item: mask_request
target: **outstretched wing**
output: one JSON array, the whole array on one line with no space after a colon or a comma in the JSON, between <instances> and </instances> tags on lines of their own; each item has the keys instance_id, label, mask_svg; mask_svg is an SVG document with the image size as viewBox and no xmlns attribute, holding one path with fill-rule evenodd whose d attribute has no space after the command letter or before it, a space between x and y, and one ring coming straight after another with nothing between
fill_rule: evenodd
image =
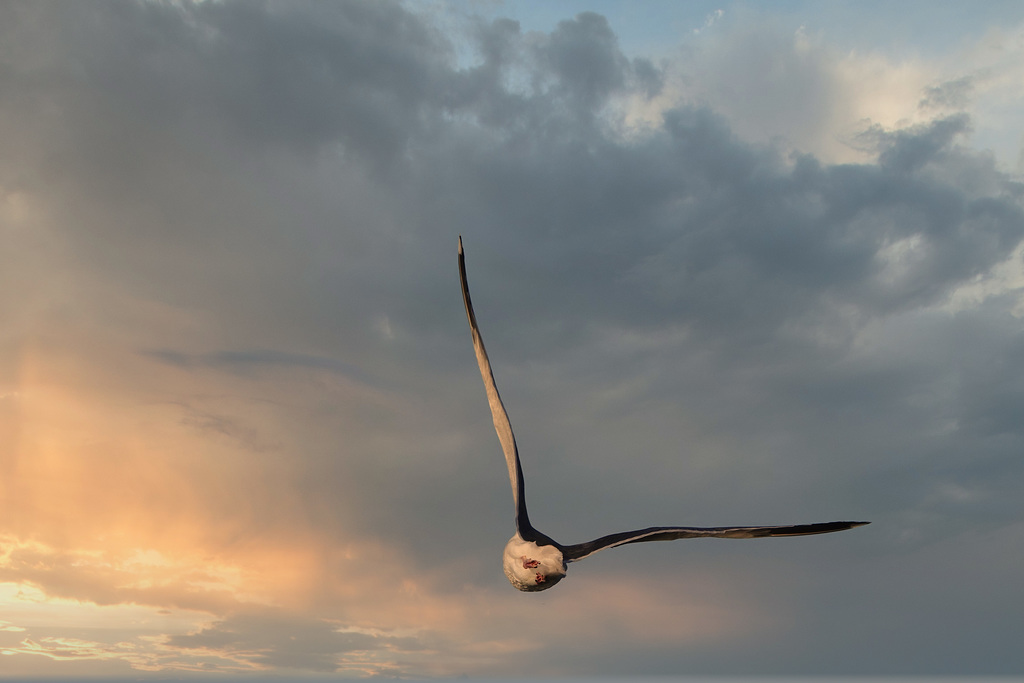
<instances>
[{"instance_id":1,"label":"outstretched wing","mask_svg":"<svg viewBox=\"0 0 1024 683\"><path fill-rule=\"evenodd\" d=\"M516 520L517 530L524 539L536 542L544 541L554 544L551 540L536 532L530 524L526 508L523 476L515 440L510 422L497 389L485 347L479 331L468 286L461 235L459 241L458 256L462 293L471 331L474 348L480 371L486 391L495 429L506 459L516 512Z\"/></svg>"},{"instance_id":2,"label":"outstretched wing","mask_svg":"<svg viewBox=\"0 0 1024 683\"><path fill-rule=\"evenodd\" d=\"M842 521L789 526L731 527L703 528L695 527L652 527L645 529L608 535L589 542L561 547L564 561L568 563L582 559L604 549L632 543L655 541L667 541L691 538L752 538L809 535L840 531L868 524L868 522L854 522Z\"/></svg>"}]
</instances>

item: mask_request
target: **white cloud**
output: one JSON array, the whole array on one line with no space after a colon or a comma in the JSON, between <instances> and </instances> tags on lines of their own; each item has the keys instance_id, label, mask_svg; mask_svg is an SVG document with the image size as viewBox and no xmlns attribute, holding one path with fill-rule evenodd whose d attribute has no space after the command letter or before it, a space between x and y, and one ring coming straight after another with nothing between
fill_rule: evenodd
<instances>
[{"instance_id":1,"label":"white cloud","mask_svg":"<svg viewBox=\"0 0 1024 683\"><path fill-rule=\"evenodd\" d=\"M932 117L965 110L976 124L971 143L979 149L993 149L1003 168L1015 169L1021 154L1021 129L1017 115L1024 101L1020 28L994 29L974 42L951 47L949 56L940 58L909 54L897 56L873 50L841 52L831 45L830 36L801 27L795 32L788 32L766 15L740 13L734 20L715 26L715 31L696 37L663 63L667 73L665 90L653 100L637 98L630 103L628 118L633 124L656 125L664 112L678 105L707 105L727 117L735 131L745 139L764 144L777 143L833 163L862 163L872 158L853 144L857 134L873 124L893 130L928 122Z\"/></svg>"}]
</instances>

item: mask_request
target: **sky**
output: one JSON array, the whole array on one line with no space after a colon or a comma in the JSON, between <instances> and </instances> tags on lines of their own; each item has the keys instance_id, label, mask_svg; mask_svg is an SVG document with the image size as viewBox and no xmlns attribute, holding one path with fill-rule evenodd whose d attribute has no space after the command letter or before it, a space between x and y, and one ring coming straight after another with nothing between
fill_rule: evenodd
<instances>
[{"instance_id":1,"label":"sky","mask_svg":"<svg viewBox=\"0 0 1024 683\"><path fill-rule=\"evenodd\" d=\"M386 677L833 676L1024 675L1024 508L1024 3L508 1L186 2L2 2L0 10L0 678ZM479 323L518 439L534 525L565 544L650 525L728 526L868 520L871 525L833 535L744 541L696 540L613 548L578 563L553 591L520 594L502 576L500 554L515 525L506 469L488 411L459 290L456 243L461 234Z\"/></svg>"}]
</instances>

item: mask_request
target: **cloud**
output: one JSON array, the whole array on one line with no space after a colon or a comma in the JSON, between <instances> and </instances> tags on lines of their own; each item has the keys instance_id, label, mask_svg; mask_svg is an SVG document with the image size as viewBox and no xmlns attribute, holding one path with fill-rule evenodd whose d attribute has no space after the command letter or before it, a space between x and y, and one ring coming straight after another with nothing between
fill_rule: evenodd
<instances>
[{"instance_id":1,"label":"cloud","mask_svg":"<svg viewBox=\"0 0 1024 683\"><path fill-rule=\"evenodd\" d=\"M511 675L528 656L543 675L696 671L715 673L914 670L921 658L855 661L841 633L872 645L871 628L897 613L935 649L953 648L955 629L933 627L944 612L919 607L954 590L953 569L906 602L900 589L962 540L997 579L1022 558L994 538L1019 526L1021 424L1019 255L1024 234L1024 200L1018 178L971 142L987 121L976 104L1003 81L928 63L836 52L824 35L788 32L725 13L662 63L626 57L606 19L586 12L541 33L506 20L468 22L464 33L442 30L419 8L391 2L229 3L6 4L0 11L0 220L11 246L0 259L0 440L0 579L8 583L2 647L35 659L71 657L167 671L338 671L355 675ZM654 523L785 523L861 516L877 524L834 539L622 549L572 568L573 580L533 602L504 586L496 555L511 529L511 499L468 341L453 248L461 233L481 325L520 441L534 519L566 543ZM156 620L143 632L68 631L44 623L87 607ZM957 670L1002 673L1014 664L978 651ZM1007 634L1013 622L976 583L973 595Z\"/></svg>"},{"instance_id":2,"label":"cloud","mask_svg":"<svg viewBox=\"0 0 1024 683\"><path fill-rule=\"evenodd\" d=\"M962 110L969 104L971 95L975 87L974 78L967 76L963 76L937 85L926 87L924 96L919 104L920 109L947 109Z\"/></svg>"},{"instance_id":3,"label":"cloud","mask_svg":"<svg viewBox=\"0 0 1024 683\"><path fill-rule=\"evenodd\" d=\"M90 602L99 605L135 604L221 612L237 605L229 577L224 575L223 569L210 565L204 570L178 558L167 560L158 553L151 553L152 557L140 556L118 557L116 553L81 550L61 550L38 544L24 543L9 537L4 540L3 563L0 567L0 580L37 586L49 596Z\"/></svg>"},{"instance_id":4,"label":"cloud","mask_svg":"<svg viewBox=\"0 0 1024 683\"><path fill-rule=\"evenodd\" d=\"M371 665L371 660L361 667L351 660L382 649L389 653L410 649L419 649L414 639L342 629L330 622L283 618L277 615L245 614L234 616L227 620L217 622L195 633L171 636L167 641L168 647L199 654L211 654L249 666L257 670L284 668L329 672L366 673L381 673L381 669ZM348 660L343 666L342 659Z\"/></svg>"},{"instance_id":5,"label":"cloud","mask_svg":"<svg viewBox=\"0 0 1024 683\"><path fill-rule=\"evenodd\" d=\"M693 34L698 34L709 29L724 16L724 10L720 9L716 9L707 16L702 27L697 29L693 29Z\"/></svg>"}]
</instances>

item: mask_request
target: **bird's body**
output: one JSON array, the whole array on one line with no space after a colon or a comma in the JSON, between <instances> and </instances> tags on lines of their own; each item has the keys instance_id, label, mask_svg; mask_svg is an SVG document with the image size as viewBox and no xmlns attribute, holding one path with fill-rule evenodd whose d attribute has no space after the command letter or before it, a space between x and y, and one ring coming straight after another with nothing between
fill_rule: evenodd
<instances>
[{"instance_id":1,"label":"bird's body","mask_svg":"<svg viewBox=\"0 0 1024 683\"><path fill-rule=\"evenodd\" d=\"M506 459L516 512L516 533L506 545L503 555L504 572L512 585L521 591L540 591L554 586L565 576L568 564L604 549L632 543L706 537L719 538L748 538L807 535L835 532L867 524L867 522L835 522L782 526L724 527L655 527L607 535L589 542L571 545L562 545L535 529L530 522L526 507L524 478L511 425L499 395L474 312L467 281L461 236L458 251L461 286L479 368L485 387L494 425Z\"/></svg>"},{"instance_id":2,"label":"bird's body","mask_svg":"<svg viewBox=\"0 0 1024 683\"><path fill-rule=\"evenodd\" d=\"M503 557L504 571L511 584L521 591L537 591L552 587L565 576L566 566L562 552L556 544L541 544L523 539L518 531L505 546Z\"/></svg>"}]
</instances>

